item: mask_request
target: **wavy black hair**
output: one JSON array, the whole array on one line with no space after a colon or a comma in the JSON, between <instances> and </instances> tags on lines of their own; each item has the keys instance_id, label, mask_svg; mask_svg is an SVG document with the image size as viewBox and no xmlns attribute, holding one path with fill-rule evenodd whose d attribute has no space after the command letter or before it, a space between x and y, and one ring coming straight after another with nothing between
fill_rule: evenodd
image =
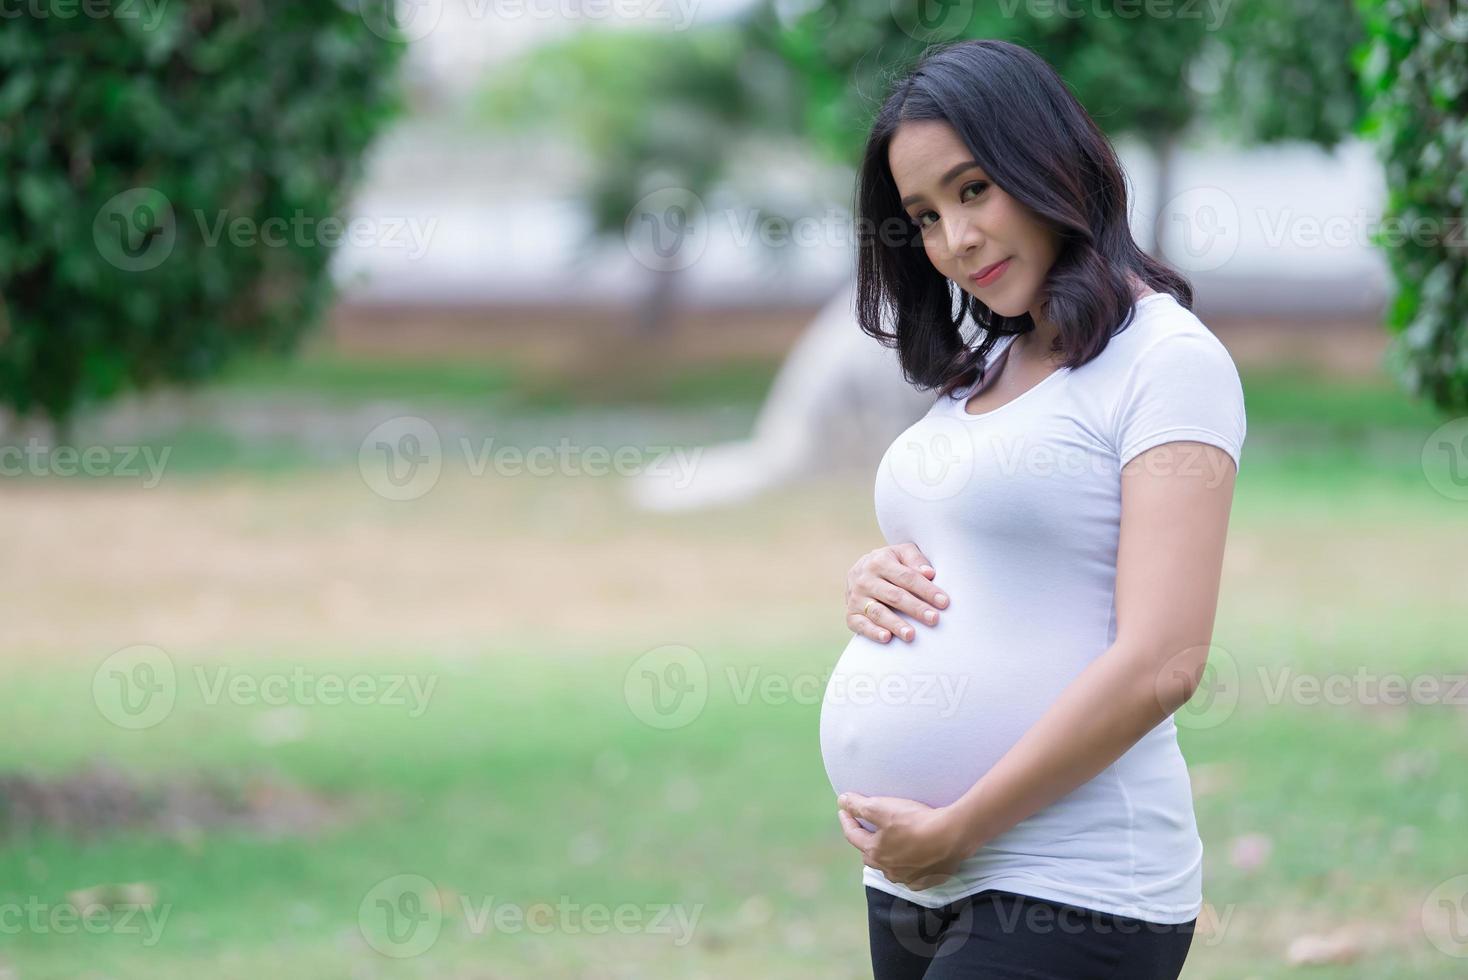
<instances>
[{"instance_id":1,"label":"wavy black hair","mask_svg":"<svg viewBox=\"0 0 1468 980\"><path fill-rule=\"evenodd\" d=\"M855 211L859 233L856 312L861 329L888 347L896 347L908 383L947 394L982 378L983 363L1001 335L1030 333L1036 326L1028 311L1015 317L999 315L937 271L922 248L920 229L904 210L888 162L889 144L902 121L938 120L949 123L994 184L1030 210L1060 238L1057 256L1041 287L1041 315L1058 326L1057 348L1067 369L1081 366L1103 351L1111 336L1131 323L1134 276L1191 310L1194 295L1187 278L1139 249L1129 229L1126 183L1113 146L1045 59L1022 46L984 38L956 42L930 49L907 75L896 82L875 116L857 178ZM960 331L969 316L983 329L981 342L971 347ZM882 316L890 308L894 330L884 330Z\"/></svg>"}]
</instances>

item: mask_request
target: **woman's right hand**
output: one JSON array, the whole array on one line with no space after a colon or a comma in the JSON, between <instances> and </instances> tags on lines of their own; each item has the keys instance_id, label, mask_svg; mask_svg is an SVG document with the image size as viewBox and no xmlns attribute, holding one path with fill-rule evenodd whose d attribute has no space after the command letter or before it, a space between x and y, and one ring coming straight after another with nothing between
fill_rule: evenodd
<instances>
[{"instance_id":1,"label":"woman's right hand","mask_svg":"<svg viewBox=\"0 0 1468 980\"><path fill-rule=\"evenodd\" d=\"M880 548L863 555L848 572L846 594L847 626L853 632L886 644L894 633L911 643L916 633L896 612L903 612L920 622L935 625L938 620L938 608L946 608L950 599L931 582L935 571L915 544L909 542Z\"/></svg>"}]
</instances>

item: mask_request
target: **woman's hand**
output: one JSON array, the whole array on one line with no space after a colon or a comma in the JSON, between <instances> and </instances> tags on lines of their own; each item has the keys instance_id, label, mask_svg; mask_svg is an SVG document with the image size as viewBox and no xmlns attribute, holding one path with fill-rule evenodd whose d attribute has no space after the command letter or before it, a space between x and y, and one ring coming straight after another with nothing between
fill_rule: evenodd
<instances>
[{"instance_id":1,"label":"woman's hand","mask_svg":"<svg viewBox=\"0 0 1468 980\"><path fill-rule=\"evenodd\" d=\"M963 859L972 854L955 811L948 808L934 808L916 801L890 797L867 797L854 793L846 793L838 797L838 816L847 840L862 852L864 864L882 872L889 880L917 891L943 884L950 879ZM857 817L877 827L876 832L864 830Z\"/></svg>"},{"instance_id":2,"label":"woman's hand","mask_svg":"<svg viewBox=\"0 0 1468 980\"><path fill-rule=\"evenodd\" d=\"M885 644L895 634L912 643L915 632L895 611L901 611L930 626L938 623L938 608L946 608L950 599L931 582L935 571L915 544L909 542L880 548L863 555L848 573L846 592L847 626L853 632Z\"/></svg>"}]
</instances>

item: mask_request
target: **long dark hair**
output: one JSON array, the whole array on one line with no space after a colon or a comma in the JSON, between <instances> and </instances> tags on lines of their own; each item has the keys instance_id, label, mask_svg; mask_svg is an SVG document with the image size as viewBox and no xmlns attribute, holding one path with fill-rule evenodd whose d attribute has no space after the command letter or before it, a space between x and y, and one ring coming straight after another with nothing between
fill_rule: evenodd
<instances>
[{"instance_id":1,"label":"long dark hair","mask_svg":"<svg viewBox=\"0 0 1468 980\"><path fill-rule=\"evenodd\" d=\"M889 347L896 347L908 383L947 394L982 377L982 364L1001 336L1032 331L1036 325L1027 311L1013 318L998 314L935 270L922 247L920 229L904 211L888 162L888 146L901 121L941 120L950 124L992 181L1059 235L1059 251L1041 289L1041 315L1058 325L1063 367L1077 368L1102 352L1112 335L1129 325L1134 301L1132 275L1191 310L1193 295L1188 279L1139 249L1129 229L1125 179L1112 145L1048 63L1030 50L1007 42L986 39L956 42L928 50L911 72L897 82L875 116L858 175L855 211L859 233L856 311L860 328ZM969 316L984 330L978 346L966 344L960 330ZM883 309L893 312L894 332L883 329ZM962 300L955 314L953 289Z\"/></svg>"}]
</instances>

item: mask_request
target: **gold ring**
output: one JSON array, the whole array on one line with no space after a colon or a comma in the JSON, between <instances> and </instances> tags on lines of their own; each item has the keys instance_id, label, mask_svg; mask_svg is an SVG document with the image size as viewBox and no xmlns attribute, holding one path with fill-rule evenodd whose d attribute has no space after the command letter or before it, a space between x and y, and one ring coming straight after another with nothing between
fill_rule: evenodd
<instances>
[{"instance_id":1,"label":"gold ring","mask_svg":"<svg viewBox=\"0 0 1468 980\"><path fill-rule=\"evenodd\" d=\"M875 600L870 598L867 603L863 608L862 614L864 617L868 616L868 611L871 605Z\"/></svg>"}]
</instances>

